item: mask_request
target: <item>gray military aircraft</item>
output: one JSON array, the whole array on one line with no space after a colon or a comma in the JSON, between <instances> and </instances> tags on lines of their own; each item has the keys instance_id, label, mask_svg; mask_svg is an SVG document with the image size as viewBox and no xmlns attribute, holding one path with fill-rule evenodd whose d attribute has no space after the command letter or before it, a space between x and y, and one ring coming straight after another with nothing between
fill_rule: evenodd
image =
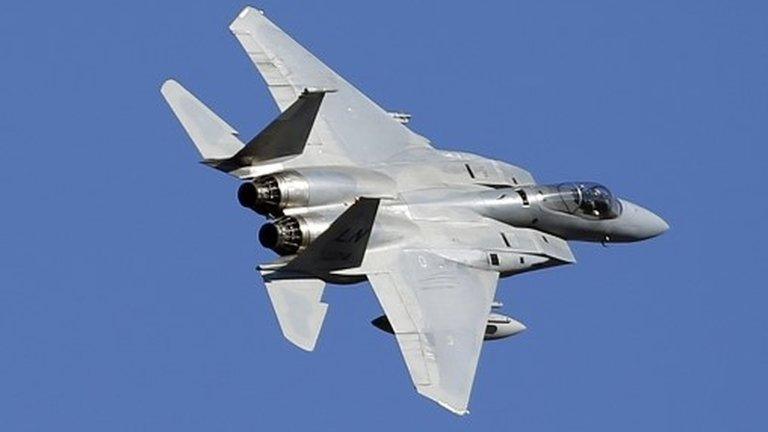
<instances>
[{"instance_id":1,"label":"gray military aircraft","mask_svg":"<svg viewBox=\"0 0 768 432\"><path fill-rule=\"evenodd\" d=\"M229 26L266 82L282 114L247 143L240 140L236 131L173 79L165 82L160 90L204 159L202 163L243 180L237 194L240 204L267 218L259 233L260 243L280 255L274 262L258 266L284 336L301 349L313 351L329 305L321 301L325 285L369 282L385 313L372 323L395 336L416 390L456 414L467 414L469 397L483 340L503 338L524 331L524 324L493 311L502 306L494 300L498 278L575 262L567 241L608 242L633 242L657 236L668 229L667 223L652 212L612 194L606 187L590 182L572 182L546 185L537 184L530 173L516 166L466 153L434 149L428 140L407 128L409 114L385 111L288 36L259 10L247 6Z\"/></svg>"}]
</instances>

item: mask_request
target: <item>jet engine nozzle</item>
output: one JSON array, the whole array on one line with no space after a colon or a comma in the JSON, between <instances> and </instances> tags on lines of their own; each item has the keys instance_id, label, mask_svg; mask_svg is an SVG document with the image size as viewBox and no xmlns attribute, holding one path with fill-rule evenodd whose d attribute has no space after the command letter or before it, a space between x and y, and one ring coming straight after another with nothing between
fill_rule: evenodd
<instances>
[{"instance_id":1,"label":"jet engine nozzle","mask_svg":"<svg viewBox=\"0 0 768 432\"><path fill-rule=\"evenodd\" d=\"M306 205L308 198L308 183L302 176L294 172L289 171L260 177L251 182L243 183L238 190L238 200L243 207L249 208L262 215L280 215L283 208Z\"/></svg>"},{"instance_id":2,"label":"jet engine nozzle","mask_svg":"<svg viewBox=\"0 0 768 432\"><path fill-rule=\"evenodd\" d=\"M272 213L279 208L281 194L276 178L269 176L259 178L252 182L244 183L239 187L237 195L239 203L244 207L249 208L260 214L265 215Z\"/></svg>"},{"instance_id":3,"label":"jet engine nozzle","mask_svg":"<svg viewBox=\"0 0 768 432\"><path fill-rule=\"evenodd\" d=\"M298 218L289 216L287 217L282 217L272 222L268 222L261 227L258 234L260 243L265 247L271 249L280 255L291 255L297 253L308 239L306 234L302 230L302 223Z\"/></svg>"}]
</instances>

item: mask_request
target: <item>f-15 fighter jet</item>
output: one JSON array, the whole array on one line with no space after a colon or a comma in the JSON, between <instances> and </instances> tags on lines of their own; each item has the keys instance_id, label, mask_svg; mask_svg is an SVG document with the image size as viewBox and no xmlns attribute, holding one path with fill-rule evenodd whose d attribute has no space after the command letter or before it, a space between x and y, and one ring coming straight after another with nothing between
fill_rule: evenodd
<instances>
[{"instance_id":1,"label":"f-15 fighter jet","mask_svg":"<svg viewBox=\"0 0 768 432\"><path fill-rule=\"evenodd\" d=\"M236 195L243 206L268 219L259 232L260 243L280 255L274 262L258 266L285 338L303 350L313 351L328 309L322 298L325 285L369 282L385 313L372 324L395 335L416 391L455 413L465 415L483 340L509 337L526 329L522 323L493 311L501 305L494 300L498 278L576 262L567 241L608 242L633 242L657 236L669 229L664 220L650 211L618 197L604 186L589 181L539 185L529 172L519 167L467 153L434 149L429 140L407 128L409 114L386 111L329 68L270 21L262 11L247 6L229 27L261 74L282 113L261 132L245 143L234 129L174 80L166 81L160 90L203 158L202 163L243 181Z\"/></svg>"}]
</instances>

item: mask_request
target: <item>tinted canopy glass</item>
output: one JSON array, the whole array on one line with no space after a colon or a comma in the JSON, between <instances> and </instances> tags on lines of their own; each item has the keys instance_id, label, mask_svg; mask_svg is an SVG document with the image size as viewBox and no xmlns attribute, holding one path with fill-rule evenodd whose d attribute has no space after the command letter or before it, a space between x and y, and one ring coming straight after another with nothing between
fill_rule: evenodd
<instances>
[{"instance_id":1,"label":"tinted canopy glass","mask_svg":"<svg viewBox=\"0 0 768 432\"><path fill-rule=\"evenodd\" d=\"M547 207L554 210L569 213L590 219L610 219L619 216L622 209L620 203L605 186L596 183L586 182L561 183L551 188L543 203Z\"/></svg>"}]
</instances>

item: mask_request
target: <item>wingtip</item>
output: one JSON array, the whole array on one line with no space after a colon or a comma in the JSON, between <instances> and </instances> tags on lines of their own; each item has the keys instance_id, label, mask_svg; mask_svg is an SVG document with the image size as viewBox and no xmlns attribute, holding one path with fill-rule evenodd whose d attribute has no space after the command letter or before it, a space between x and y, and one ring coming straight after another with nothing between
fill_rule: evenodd
<instances>
[{"instance_id":1,"label":"wingtip","mask_svg":"<svg viewBox=\"0 0 768 432\"><path fill-rule=\"evenodd\" d=\"M316 340L311 341L307 341L293 338L289 338L285 333L283 333L285 338L292 344L296 347L300 349L305 352L313 352L315 348L316 344Z\"/></svg>"},{"instance_id":2,"label":"wingtip","mask_svg":"<svg viewBox=\"0 0 768 432\"><path fill-rule=\"evenodd\" d=\"M169 90L173 88L177 88L181 86L180 85L176 80L172 79L168 79L163 82L163 83L160 88L161 92L164 94Z\"/></svg>"},{"instance_id":3,"label":"wingtip","mask_svg":"<svg viewBox=\"0 0 768 432\"><path fill-rule=\"evenodd\" d=\"M436 403L443 408L458 416L464 416L469 414L468 405L468 401L455 400L448 401L453 398L447 398L443 395L437 394L433 386L421 386L417 385L416 389L418 393Z\"/></svg>"},{"instance_id":4,"label":"wingtip","mask_svg":"<svg viewBox=\"0 0 768 432\"><path fill-rule=\"evenodd\" d=\"M237 19L241 19L245 18L248 14L253 13L257 13L261 15L265 15L265 11L262 9L256 8L252 6L249 5L245 7L239 12Z\"/></svg>"},{"instance_id":5,"label":"wingtip","mask_svg":"<svg viewBox=\"0 0 768 432\"><path fill-rule=\"evenodd\" d=\"M248 33L248 23L254 19L250 17L260 16L265 17L265 11L251 6L246 6L240 11L235 19L231 22L229 27L230 31L236 34L244 33Z\"/></svg>"},{"instance_id":6,"label":"wingtip","mask_svg":"<svg viewBox=\"0 0 768 432\"><path fill-rule=\"evenodd\" d=\"M462 409L457 409L448 404L441 401L436 401L440 406L448 410L454 414L460 416L464 416L468 414L469 414L469 411L466 407Z\"/></svg>"}]
</instances>

